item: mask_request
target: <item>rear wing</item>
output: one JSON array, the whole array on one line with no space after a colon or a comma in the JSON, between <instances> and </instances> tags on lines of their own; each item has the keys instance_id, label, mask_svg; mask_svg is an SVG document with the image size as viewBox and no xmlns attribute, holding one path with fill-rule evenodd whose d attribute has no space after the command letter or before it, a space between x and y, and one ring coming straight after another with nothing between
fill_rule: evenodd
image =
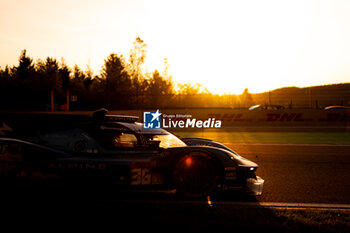
<instances>
[{"instance_id":1,"label":"rear wing","mask_svg":"<svg viewBox=\"0 0 350 233\"><path fill-rule=\"evenodd\" d=\"M75 128L85 127L89 125L92 126L98 126L106 122L120 122L133 123L137 121L138 117L122 115L106 115L108 111L105 109L100 109L91 114L86 114L66 112L57 113L45 112L0 112L0 137L7 137L18 138L34 136L40 134Z\"/></svg>"},{"instance_id":2,"label":"rear wing","mask_svg":"<svg viewBox=\"0 0 350 233\"><path fill-rule=\"evenodd\" d=\"M91 120L91 116L87 115L71 114L42 113L28 112L0 112L0 137L13 137L18 138L28 136L33 136L42 133L56 131L79 126L84 122Z\"/></svg>"},{"instance_id":3,"label":"rear wing","mask_svg":"<svg viewBox=\"0 0 350 233\"><path fill-rule=\"evenodd\" d=\"M94 121L99 122L120 122L131 123L135 123L138 119L138 117L137 116L119 115L107 115L108 110L107 110L103 108L94 112L92 116L94 120Z\"/></svg>"}]
</instances>

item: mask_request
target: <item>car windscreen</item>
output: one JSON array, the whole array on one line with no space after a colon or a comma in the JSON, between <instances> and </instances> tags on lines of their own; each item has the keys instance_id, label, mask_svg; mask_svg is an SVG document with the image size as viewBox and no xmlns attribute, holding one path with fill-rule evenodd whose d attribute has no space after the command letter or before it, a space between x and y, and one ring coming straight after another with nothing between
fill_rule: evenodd
<instances>
[{"instance_id":1,"label":"car windscreen","mask_svg":"<svg viewBox=\"0 0 350 233\"><path fill-rule=\"evenodd\" d=\"M144 134L143 136L145 137L147 141L160 141L159 147L162 148L167 149L165 148L180 147L185 147L186 145L184 142L174 135L172 134Z\"/></svg>"}]
</instances>

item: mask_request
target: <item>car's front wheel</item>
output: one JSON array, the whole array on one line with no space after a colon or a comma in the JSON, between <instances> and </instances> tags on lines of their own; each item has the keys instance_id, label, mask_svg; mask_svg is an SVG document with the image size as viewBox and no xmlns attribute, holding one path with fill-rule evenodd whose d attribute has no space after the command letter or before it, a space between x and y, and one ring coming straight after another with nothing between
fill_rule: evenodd
<instances>
[{"instance_id":1,"label":"car's front wheel","mask_svg":"<svg viewBox=\"0 0 350 233\"><path fill-rule=\"evenodd\" d=\"M181 157L176 164L174 171L174 180L178 191L181 195L192 198L198 198L207 196L213 193L217 187L219 183L220 177L220 173L215 159L209 155L201 151L197 152L193 152L187 153Z\"/></svg>"}]
</instances>

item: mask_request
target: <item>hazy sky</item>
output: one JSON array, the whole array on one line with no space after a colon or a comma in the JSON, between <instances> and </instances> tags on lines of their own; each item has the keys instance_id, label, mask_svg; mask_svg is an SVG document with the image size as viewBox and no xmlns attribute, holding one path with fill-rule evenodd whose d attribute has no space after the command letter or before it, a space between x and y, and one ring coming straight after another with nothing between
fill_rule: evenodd
<instances>
[{"instance_id":1,"label":"hazy sky","mask_svg":"<svg viewBox=\"0 0 350 233\"><path fill-rule=\"evenodd\" d=\"M60 62L62 56L71 68L76 64L85 69L88 64L97 75L109 53L122 53L127 58L133 42L138 35L148 44L147 63L148 70L162 69L163 58L167 58L174 81L183 82L201 83L214 93L242 93L244 88L249 88L250 92L261 92L285 86L304 86L346 82L350 82L350 0L293 0L289 1L277 0L231 0L225 1L217 0L207 1L177 0L170 1L134 0L0 0L0 65L3 69L6 64L10 66L17 65L21 50L26 49L28 54L35 60L44 59L48 56L57 58Z\"/></svg>"}]
</instances>

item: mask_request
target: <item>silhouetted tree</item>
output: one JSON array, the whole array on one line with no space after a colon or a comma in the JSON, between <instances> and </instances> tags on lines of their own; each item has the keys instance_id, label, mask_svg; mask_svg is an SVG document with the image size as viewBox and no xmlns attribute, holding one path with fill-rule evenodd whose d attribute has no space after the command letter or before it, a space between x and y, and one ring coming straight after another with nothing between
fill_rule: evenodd
<instances>
[{"instance_id":1,"label":"silhouetted tree","mask_svg":"<svg viewBox=\"0 0 350 233\"><path fill-rule=\"evenodd\" d=\"M10 99L10 94L14 89L12 86L11 77L10 70L8 66L6 66L4 70L0 68L0 109L3 108L10 106L11 106L12 102Z\"/></svg>"},{"instance_id":2,"label":"silhouetted tree","mask_svg":"<svg viewBox=\"0 0 350 233\"><path fill-rule=\"evenodd\" d=\"M208 99L205 97L211 96L211 93L202 85L198 83L194 84L188 83L186 84L178 84L178 95L177 102L181 105L179 106L192 107L207 106L207 101L204 100Z\"/></svg>"},{"instance_id":3,"label":"silhouetted tree","mask_svg":"<svg viewBox=\"0 0 350 233\"><path fill-rule=\"evenodd\" d=\"M10 87L12 90L8 92L8 99L11 104L15 105L20 106L25 109L37 108L38 107L33 105L40 105L40 102L33 101L36 96L35 89L33 84L37 81L36 78L35 66L33 63L33 59L26 55L26 50L22 50L19 59L19 64L11 69L10 83Z\"/></svg>"},{"instance_id":4,"label":"silhouetted tree","mask_svg":"<svg viewBox=\"0 0 350 233\"><path fill-rule=\"evenodd\" d=\"M70 75L71 71L67 65L65 63L63 59L62 62L61 66L58 70L59 78L61 79L62 85L62 90L64 94L68 89L69 91L70 83Z\"/></svg>"},{"instance_id":5,"label":"silhouetted tree","mask_svg":"<svg viewBox=\"0 0 350 233\"><path fill-rule=\"evenodd\" d=\"M21 80L26 80L34 70L34 68L33 59L32 59L26 55L26 50L22 50L21 54L19 58L19 64L16 68L15 66L15 72L16 78L18 78Z\"/></svg>"},{"instance_id":6,"label":"silhouetted tree","mask_svg":"<svg viewBox=\"0 0 350 233\"><path fill-rule=\"evenodd\" d=\"M243 92L240 96L240 100L241 100L242 107L249 107L253 105L254 105L254 101L252 96L249 92L248 88L245 88Z\"/></svg>"},{"instance_id":7,"label":"silhouetted tree","mask_svg":"<svg viewBox=\"0 0 350 233\"><path fill-rule=\"evenodd\" d=\"M148 85L147 92L148 96L147 99L150 103L150 107L157 108L164 107L166 103L168 103L172 96L174 91L173 90L173 86L171 80L167 80L166 78L162 77L158 71L159 70L155 70L152 75L151 79L148 80Z\"/></svg>"},{"instance_id":8,"label":"silhouetted tree","mask_svg":"<svg viewBox=\"0 0 350 233\"><path fill-rule=\"evenodd\" d=\"M247 88L239 95L213 95L203 86L199 84L178 84L175 89L169 70L168 60L164 58L164 67L162 71L156 70L146 73L143 67L146 59L147 45L140 37L136 37L130 52L130 56L126 62L122 55L112 53L106 58L100 74L95 76L88 65L85 71L76 65L72 69L65 64L64 60L59 64L55 58L48 57L44 60L38 60L34 63L32 58L28 56L26 50L22 50L19 57L17 66L0 68L0 109L27 110L44 110L50 102L50 92L54 91L56 104L64 104L66 100L65 91L69 89L71 94L77 97L77 101L71 104L71 109L78 110L93 110L104 106L110 109L130 109L180 107L251 107L255 101L260 104L267 103L269 99L269 93L251 94ZM308 107L311 100L315 100L320 107L335 104L349 105L349 84L314 87L308 89L292 87L273 90L273 103L284 105L293 102L293 107Z\"/></svg>"},{"instance_id":9,"label":"silhouetted tree","mask_svg":"<svg viewBox=\"0 0 350 233\"><path fill-rule=\"evenodd\" d=\"M53 91L57 94L61 94L62 92L62 81L59 76L59 65L56 59L55 58L47 57L45 61L38 60L37 65L37 69L38 75L40 76L42 88L49 92Z\"/></svg>"},{"instance_id":10,"label":"silhouetted tree","mask_svg":"<svg viewBox=\"0 0 350 233\"><path fill-rule=\"evenodd\" d=\"M93 83L93 73L90 67L90 66L87 65L87 68L85 72L85 76L86 76L84 80L83 81L84 86L88 91Z\"/></svg>"},{"instance_id":11,"label":"silhouetted tree","mask_svg":"<svg viewBox=\"0 0 350 233\"><path fill-rule=\"evenodd\" d=\"M144 99L144 92L146 88L147 84L144 73L143 69L143 65L145 61L146 55L147 49L146 51L147 45L138 35L133 43L133 47L130 51L129 62L127 65L127 70L131 78L131 91L133 95L135 98L135 105L138 106L141 104Z\"/></svg>"},{"instance_id":12,"label":"silhouetted tree","mask_svg":"<svg viewBox=\"0 0 350 233\"><path fill-rule=\"evenodd\" d=\"M112 109L123 107L127 107L128 101L128 95L130 92L131 85L131 81L129 76L125 69L125 62L123 56L112 53L108 57L104 62L104 64L102 68L101 77L105 85L105 89L107 108L114 108Z\"/></svg>"}]
</instances>

